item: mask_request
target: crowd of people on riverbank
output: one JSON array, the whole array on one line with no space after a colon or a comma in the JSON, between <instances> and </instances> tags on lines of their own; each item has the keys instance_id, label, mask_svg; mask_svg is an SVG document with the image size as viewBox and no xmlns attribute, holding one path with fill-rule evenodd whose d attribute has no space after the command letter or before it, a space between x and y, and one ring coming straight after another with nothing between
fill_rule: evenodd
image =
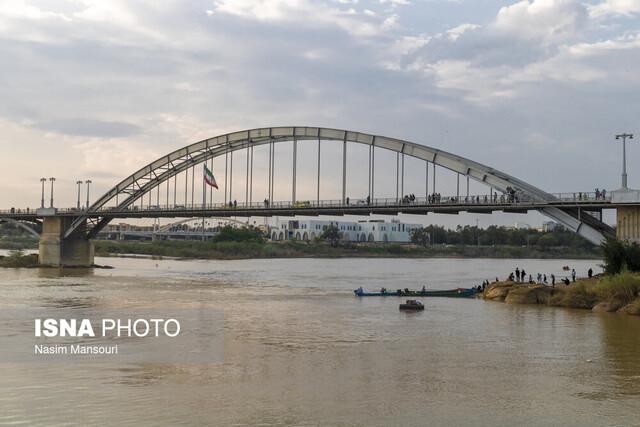
<instances>
[{"instance_id":1,"label":"crowd of people on riverbank","mask_svg":"<svg viewBox=\"0 0 640 427\"><path fill-rule=\"evenodd\" d=\"M518 283L540 284L555 287L558 278L552 273L548 275L545 273L537 273L535 279L531 274L527 274L524 268L522 269L516 267L515 271L509 273L507 280ZM558 280L565 285L568 285L573 282L576 282L577 274L575 269L571 269L570 274ZM593 278L593 269L589 267L587 274L588 279ZM569 271L569 267L563 267L563 270ZM568 278L571 277L571 280Z\"/></svg>"}]
</instances>

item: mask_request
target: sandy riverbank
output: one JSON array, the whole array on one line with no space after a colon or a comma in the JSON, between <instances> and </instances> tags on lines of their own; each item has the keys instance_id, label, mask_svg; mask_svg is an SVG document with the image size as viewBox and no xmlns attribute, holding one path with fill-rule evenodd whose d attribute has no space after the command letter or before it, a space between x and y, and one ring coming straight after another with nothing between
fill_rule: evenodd
<instances>
[{"instance_id":1,"label":"sandy riverbank","mask_svg":"<svg viewBox=\"0 0 640 427\"><path fill-rule=\"evenodd\" d=\"M638 294L637 284L640 279L637 275L624 273L613 277L600 276L591 278L581 278L567 285L560 282L553 287L548 285L521 283L510 281L500 281L492 283L487 287L483 294L484 299L512 304L540 304L552 306L572 308L589 309L595 312L620 312L635 315L640 315L640 298Z\"/></svg>"}]
</instances>

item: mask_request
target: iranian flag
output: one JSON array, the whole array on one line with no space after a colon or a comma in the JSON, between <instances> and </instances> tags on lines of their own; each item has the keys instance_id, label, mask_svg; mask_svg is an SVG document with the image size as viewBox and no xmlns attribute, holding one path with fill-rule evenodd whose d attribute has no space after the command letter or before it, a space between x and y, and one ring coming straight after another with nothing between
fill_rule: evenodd
<instances>
[{"instance_id":1,"label":"iranian flag","mask_svg":"<svg viewBox=\"0 0 640 427\"><path fill-rule=\"evenodd\" d=\"M203 175L205 183L212 187L214 187L218 190L218 186L214 176L211 170L210 171L205 163L203 171Z\"/></svg>"}]
</instances>

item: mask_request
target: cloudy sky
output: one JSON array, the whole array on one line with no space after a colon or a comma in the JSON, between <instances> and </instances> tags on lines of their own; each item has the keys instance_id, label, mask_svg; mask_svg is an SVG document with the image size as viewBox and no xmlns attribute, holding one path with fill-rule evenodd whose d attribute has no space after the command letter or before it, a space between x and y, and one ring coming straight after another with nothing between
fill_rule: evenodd
<instances>
[{"instance_id":1,"label":"cloudy sky","mask_svg":"<svg viewBox=\"0 0 640 427\"><path fill-rule=\"evenodd\" d=\"M593 191L594 187L613 189L620 185L620 146L612 138L617 132L640 132L640 0L224 0L163 1L121 0L0 0L0 170L0 207L37 206L40 196L38 178L57 176L57 206L75 205L74 181L92 178L96 195L158 156L206 137L246 128L292 124L344 128L402 138L444 149L501 169L551 192ZM353 177L363 176L363 184L349 184L352 197L366 193L366 159L355 147L350 162ZM330 168L340 152L328 148L323 198L338 197L340 190ZM407 163L407 190L417 194L424 193L424 165ZM393 170L386 180L380 171L393 168L393 158L380 155L376 187L394 197ZM640 188L639 147L630 146L629 185ZM312 166L302 169L300 192L314 194ZM455 180L443 180L440 193L455 193ZM283 171L289 156L284 146L279 152ZM284 183L276 198L286 199L291 191ZM257 176L257 199L262 199L262 184Z\"/></svg>"}]
</instances>

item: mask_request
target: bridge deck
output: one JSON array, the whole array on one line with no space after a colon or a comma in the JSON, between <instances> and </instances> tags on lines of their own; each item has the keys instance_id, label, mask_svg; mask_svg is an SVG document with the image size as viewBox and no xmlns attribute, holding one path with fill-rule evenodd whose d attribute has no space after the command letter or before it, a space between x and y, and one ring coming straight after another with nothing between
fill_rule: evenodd
<instances>
[{"instance_id":1,"label":"bridge deck","mask_svg":"<svg viewBox=\"0 0 640 427\"><path fill-rule=\"evenodd\" d=\"M214 216L219 217L276 216L356 215L409 213L418 214L434 213L455 214L460 212L481 213L490 213L496 211L519 213L551 207L564 208L579 208L586 211L597 211L625 206L639 205L632 203L613 203L610 198L595 198L586 192L584 197L557 197L551 201L535 201L527 200L509 201L499 197L482 196L456 197L443 197L437 202L423 197L410 202L394 199L375 199L368 203L364 200L351 201L348 203L338 200L261 203L239 203L234 206L229 204L187 205L173 205L129 206L125 208L107 207L92 211L72 208L56 210L55 215L76 217L81 215L93 218L137 218ZM0 217L22 220L34 220L45 216L33 209L13 209L0 212Z\"/></svg>"}]
</instances>

